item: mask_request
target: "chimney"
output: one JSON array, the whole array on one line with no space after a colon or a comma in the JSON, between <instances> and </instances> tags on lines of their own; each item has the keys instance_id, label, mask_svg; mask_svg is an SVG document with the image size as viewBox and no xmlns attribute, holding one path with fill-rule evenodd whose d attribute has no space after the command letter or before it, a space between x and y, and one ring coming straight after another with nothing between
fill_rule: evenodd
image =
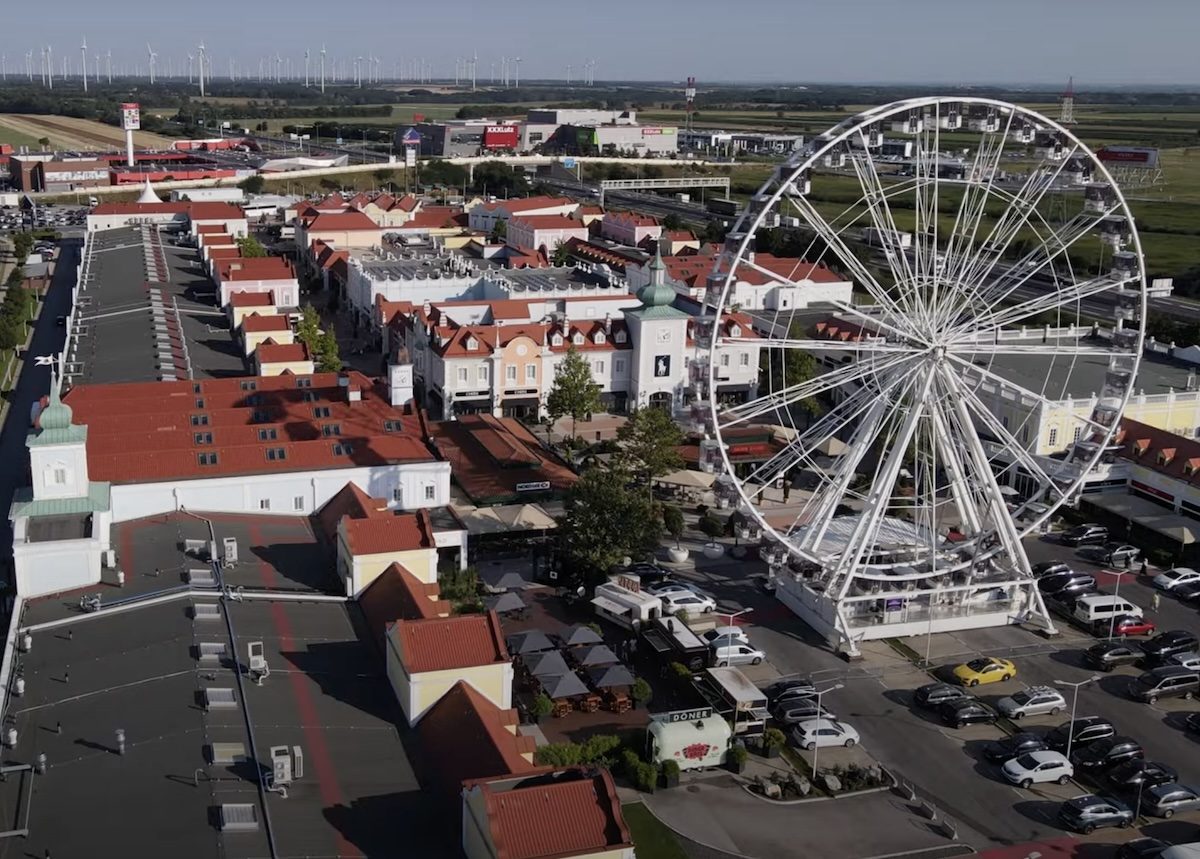
<instances>
[{"instance_id":1,"label":"chimney","mask_svg":"<svg viewBox=\"0 0 1200 859\"><path fill-rule=\"evenodd\" d=\"M361 391L357 386L352 384L351 380L348 374L344 373L339 373L338 378L338 385L346 402L357 402L361 400Z\"/></svg>"},{"instance_id":2,"label":"chimney","mask_svg":"<svg viewBox=\"0 0 1200 859\"><path fill-rule=\"evenodd\" d=\"M612 320L611 313L606 312L604 322L604 330L606 334L611 334L612 328Z\"/></svg>"},{"instance_id":3,"label":"chimney","mask_svg":"<svg viewBox=\"0 0 1200 859\"><path fill-rule=\"evenodd\" d=\"M413 399L413 379L412 364L404 364L389 364L388 369L389 393L389 403L396 408L401 408Z\"/></svg>"}]
</instances>

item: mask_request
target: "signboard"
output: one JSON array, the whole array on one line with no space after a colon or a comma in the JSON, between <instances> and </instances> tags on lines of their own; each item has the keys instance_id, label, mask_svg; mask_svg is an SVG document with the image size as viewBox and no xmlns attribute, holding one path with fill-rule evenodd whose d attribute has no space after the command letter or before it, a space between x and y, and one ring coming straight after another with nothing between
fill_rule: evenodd
<instances>
[{"instance_id":1,"label":"signboard","mask_svg":"<svg viewBox=\"0 0 1200 859\"><path fill-rule=\"evenodd\" d=\"M651 715L652 720L665 723L693 722L709 718L713 716L713 708L709 707L701 707L690 709L666 712Z\"/></svg>"},{"instance_id":2,"label":"signboard","mask_svg":"<svg viewBox=\"0 0 1200 859\"><path fill-rule=\"evenodd\" d=\"M678 129L672 127L643 127L641 131L643 137L648 136L667 135L676 134Z\"/></svg>"},{"instance_id":3,"label":"signboard","mask_svg":"<svg viewBox=\"0 0 1200 859\"><path fill-rule=\"evenodd\" d=\"M576 165L576 159L571 157L565 157L562 162L564 169L575 169Z\"/></svg>"},{"instance_id":4,"label":"signboard","mask_svg":"<svg viewBox=\"0 0 1200 859\"><path fill-rule=\"evenodd\" d=\"M885 611L890 612L901 611L904 606L904 598L888 598L885 602Z\"/></svg>"},{"instance_id":5,"label":"signboard","mask_svg":"<svg viewBox=\"0 0 1200 859\"><path fill-rule=\"evenodd\" d=\"M123 130L140 130L140 108L138 103L123 103L120 105L121 115L121 126Z\"/></svg>"},{"instance_id":6,"label":"signboard","mask_svg":"<svg viewBox=\"0 0 1200 859\"><path fill-rule=\"evenodd\" d=\"M1174 502L1174 496L1169 493L1163 491L1136 480L1131 480L1129 486L1138 492L1145 494L1171 502Z\"/></svg>"},{"instance_id":7,"label":"signboard","mask_svg":"<svg viewBox=\"0 0 1200 859\"><path fill-rule=\"evenodd\" d=\"M94 169L92 170L57 170L45 172L45 180L47 184L70 182L104 181L110 179L110 170Z\"/></svg>"},{"instance_id":8,"label":"signboard","mask_svg":"<svg viewBox=\"0 0 1200 859\"><path fill-rule=\"evenodd\" d=\"M654 362L654 378L665 378L670 376L670 369L671 357L668 355L660 355L655 357Z\"/></svg>"},{"instance_id":9,"label":"signboard","mask_svg":"<svg viewBox=\"0 0 1200 859\"><path fill-rule=\"evenodd\" d=\"M405 166L408 168L412 168L416 166L417 160L417 151L415 147L407 146L405 149Z\"/></svg>"},{"instance_id":10,"label":"signboard","mask_svg":"<svg viewBox=\"0 0 1200 859\"><path fill-rule=\"evenodd\" d=\"M626 590L637 593L641 592L640 580L638 578L624 575L617 576L616 584L620 587Z\"/></svg>"},{"instance_id":11,"label":"signboard","mask_svg":"<svg viewBox=\"0 0 1200 859\"><path fill-rule=\"evenodd\" d=\"M483 148L488 149L516 149L519 145L519 130L517 126L487 126L484 131L483 140Z\"/></svg>"},{"instance_id":12,"label":"signboard","mask_svg":"<svg viewBox=\"0 0 1200 859\"><path fill-rule=\"evenodd\" d=\"M419 123L424 122L426 117L423 113L414 113L412 121L415 123Z\"/></svg>"},{"instance_id":13,"label":"signboard","mask_svg":"<svg viewBox=\"0 0 1200 859\"><path fill-rule=\"evenodd\" d=\"M517 492L540 491L550 490L552 484L548 481L537 481L531 482L518 483L515 488Z\"/></svg>"},{"instance_id":14,"label":"signboard","mask_svg":"<svg viewBox=\"0 0 1200 859\"><path fill-rule=\"evenodd\" d=\"M1150 147L1113 146L1106 146L1097 150L1096 154L1100 161L1107 163L1114 163L1123 165L1153 168L1158 166L1159 158L1159 149Z\"/></svg>"},{"instance_id":15,"label":"signboard","mask_svg":"<svg viewBox=\"0 0 1200 859\"><path fill-rule=\"evenodd\" d=\"M413 128L409 128L403 133L401 140L402 144L406 146L419 146L421 139L420 133Z\"/></svg>"}]
</instances>

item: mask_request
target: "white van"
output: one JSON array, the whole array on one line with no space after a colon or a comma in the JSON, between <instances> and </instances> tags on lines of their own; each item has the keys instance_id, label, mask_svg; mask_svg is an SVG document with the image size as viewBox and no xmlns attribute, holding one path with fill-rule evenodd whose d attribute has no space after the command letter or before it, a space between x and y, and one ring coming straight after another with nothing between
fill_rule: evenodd
<instances>
[{"instance_id":1,"label":"white van","mask_svg":"<svg viewBox=\"0 0 1200 859\"><path fill-rule=\"evenodd\" d=\"M1127 615L1140 618L1144 615L1142 609L1122 597L1105 594L1092 594L1078 598L1075 604L1074 617L1083 623L1089 625L1102 622L1107 622L1115 618Z\"/></svg>"}]
</instances>

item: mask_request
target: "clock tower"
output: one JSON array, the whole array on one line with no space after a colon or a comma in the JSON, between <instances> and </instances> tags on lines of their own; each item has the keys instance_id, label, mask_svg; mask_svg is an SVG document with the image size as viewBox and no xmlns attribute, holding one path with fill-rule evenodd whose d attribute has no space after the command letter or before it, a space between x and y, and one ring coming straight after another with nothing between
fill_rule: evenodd
<instances>
[{"instance_id":1,"label":"clock tower","mask_svg":"<svg viewBox=\"0 0 1200 859\"><path fill-rule=\"evenodd\" d=\"M659 250L648 266L649 281L636 293L641 306L625 312L626 323L629 329L634 353L630 384L630 406L634 408L655 405L671 408L677 404L686 387L687 373L686 361L690 353L686 343L689 315L673 306L677 292L665 282L666 268Z\"/></svg>"}]
</instances>

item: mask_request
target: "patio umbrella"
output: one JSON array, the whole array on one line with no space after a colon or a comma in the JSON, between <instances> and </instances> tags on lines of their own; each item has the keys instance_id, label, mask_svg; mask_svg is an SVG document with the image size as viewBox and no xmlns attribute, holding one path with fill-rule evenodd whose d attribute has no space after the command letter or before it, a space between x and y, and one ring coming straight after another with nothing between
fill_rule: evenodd
<instances>
[{"instance_id":1,"label":"patio umbrella","mask_svg":"<svg viewBox=\"0 0 1200 859\"><path fill-rule=\"evenodd\" d=\"M498 570L490 572L485 570L480 574L486 588L493 592L499 592L526 588L529 584L528 580L518 572L513 571L503 572Z\"/></svg>"},{"instance_id":2,"label":"patio umbrella","mask_svg":"<svg viewBox=\"0 0 1200 859\"><path fill-rule=\"evenodd\" d=\"M589 690L581 680L574 674L570 672L558 675L544 675L537 678L545 694L550 698L555 699L587 694Z\"/></svg>"},{"instance_id":3,"label":"patio umbrella","mask_svg":"<svg viewBox=\"0 0 1200 859\"><path fill-rule=\"evenodd\" d=\"M581 666L590 667L614 665L620 662L619 658L607 645L599 644L578 649L573 655Z\"/></svg>"},{"instance_id":4,"label":"patio umbrella","mask_svg":"<svg viewBox=\"0 0 1200 859\"><path fill-rule=\"evenodd\" d=\"M587 673L593 685L598 689L627 686L631 686L634 682L634 678L631 672L623 665L617 664L608 666L589 668Z\"/></svg>"},{"instance_id":5,"label":"patio umbrella","mask_svg":"<svg viewBox=\"0 0 1200 859\"><path fill-rule=\"evenodd\" d=\"M506 640L509 651L513 654L521 655L554 649L554 645L546 635L538 629L512 634Z\"/></svg>"},{"instance_id":6,"label":"patio umbrella","mask_svg":"<svg viewBox=\"0 0 1200 859\"><path fill-rule=\"evenodd\" d=\"M1006 497L1018 496L1020 494L1018 490L1011 486L1004 485L999 488L999 492Z\"/></svg>"},{"instance_id":7,"label":"patio umbrella","mask_svg":"<svg viewBox=\"0 0 1200 859\"><path fill-rule=\"evenodd\" d=\"M522 598L515 592L510 591L503 594L485 598L485 603L489 609L496 611L498 613L504 613L518 611L526 608L526 604Z\"/></svg>"},{"instance_id":8,"label":"patio umbrella","mask_svg":"<svg viewBox=\"0 0 1200 859\"><path fill-rule=\"evenodd\" d=\"M594 630L587 626L582 624L578 624L564 630L559 636L565 646L572 647L583 645L598 644L602 643L602 638Z\"/></svg>"},{"instance_id":9,"label":"patio umbrella","mask_svg":"<svg viewBox=\"0 0 1200 859\"><path fill-rule=\"evenodd\" d=\"M524 663L531 673L536 676L549 676L570 673L570 669L559 651L545 651L524 656Z\"/></svg>"}]
</instances>

